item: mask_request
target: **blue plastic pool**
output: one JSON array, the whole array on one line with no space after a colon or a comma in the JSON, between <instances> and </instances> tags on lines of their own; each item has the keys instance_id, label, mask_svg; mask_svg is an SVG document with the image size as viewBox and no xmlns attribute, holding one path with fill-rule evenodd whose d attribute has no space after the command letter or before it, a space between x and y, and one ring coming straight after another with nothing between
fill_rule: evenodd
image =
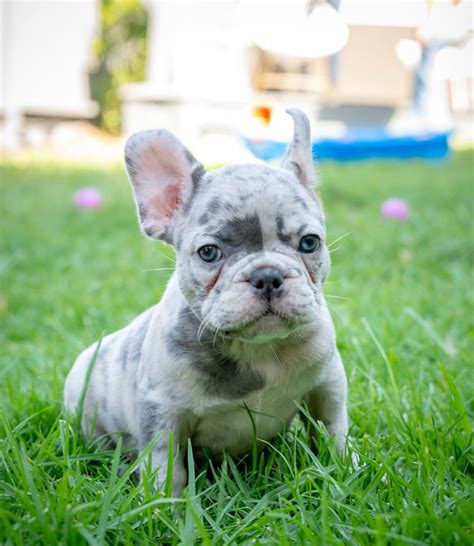
<instances>
[{"instance_id":1,"label":"blue plastic pool","mask_svg":"<svg viewBox=\"0 0 474 546\"><path fill-rule=\"evenodd\" d=\"M382 128L351 128L342 136L338 138L321 138L313 140L313 156L317 161L330 160L341 162L367 160L372 159L395 160L422 159L427 160L441 160L447 158L450 152L448 138L450 132L426 132L415 134L395 135ZM274 140L256 141L243 137L249 150L257 157L263 160L270 160L282 156L288 143Z\"/></svg>"}]
</instances>

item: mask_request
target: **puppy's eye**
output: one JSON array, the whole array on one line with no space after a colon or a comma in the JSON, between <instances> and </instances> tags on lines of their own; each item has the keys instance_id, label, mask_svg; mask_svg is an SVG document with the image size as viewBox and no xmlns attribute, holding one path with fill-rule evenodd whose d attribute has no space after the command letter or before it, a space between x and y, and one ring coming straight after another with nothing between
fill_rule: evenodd
<instances>
[{"instance_id":1,"label":"puppy's eye","mask_svg":"<svg viewBox=\"0 0 474 546\"><path fill-rule=\"evenodd\" d=\"M222 256L222 251L215 245L205 245L198 249L198 254L202 260L209 263L218 261Z\"/></svg>"},{"instance_id":2,"label":"puppy's eye","mask_svg":"<svg viewBox=\"0 0 474 546\"><path fill-rule=\"evenodd\" d=\"M299 245L299 251L305 253L312 253L319 249L321 244L320 239L317 235L310 234L305 236L301 238Z\"/></svg>"}]
</instances>

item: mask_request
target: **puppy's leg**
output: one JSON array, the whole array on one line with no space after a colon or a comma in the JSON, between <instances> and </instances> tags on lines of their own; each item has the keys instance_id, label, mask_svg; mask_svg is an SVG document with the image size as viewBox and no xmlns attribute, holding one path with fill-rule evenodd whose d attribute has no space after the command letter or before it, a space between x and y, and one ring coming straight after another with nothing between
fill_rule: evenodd
<instances>
[{"instance_id":1,"label":"puppy's leg","mask_svg":"<svg viewBox=\"0 0 474 546\"><path fill-rule=\"evenodd\" d=\"M309 412L312 418L317 421L321 421L324 424L330 435L334 435L337 449L339 453L343 452L348 429L348 421L346 404L347 392L347 382L343 365L337 350L336 349L330 365L330 373L323 383L309 393L307 400ZM317 445L317 435L312 441ZM313 436L316 431L312 430Z\"/></svg>"},{"instance_id":2,"label":"puppy's leg","mask_svg":"<svg viewBox=\"0 0 474 546\"><path fill-rule=\"evenodd\" d=\"M139 435L139 446L141 452L156 437L151 449L151 462L152 470L158 469L157 477L159 486L162 490L165 486L168 469L169 440L172 438L173 467L172 492L174 496L178 496L186 484L187 475L184 463L184 456L187 440L184 433L186 429L184 416L176 413L165 403L155 401L160 399L159 395L150 396L147 392L147 397L142 399L138 403ZM142 463L142 471L146 463Z\"/></svg>"}]
</instances>

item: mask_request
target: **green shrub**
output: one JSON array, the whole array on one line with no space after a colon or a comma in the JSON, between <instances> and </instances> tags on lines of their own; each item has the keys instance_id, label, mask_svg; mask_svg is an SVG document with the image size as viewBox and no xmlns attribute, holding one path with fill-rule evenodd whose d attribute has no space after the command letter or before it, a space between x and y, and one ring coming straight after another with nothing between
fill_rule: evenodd
<instances>
[{"instance_id":1,"label":"green shrub","mask_svg":"<svg viewBox=\"0 0 474 546\"><path fill-rule=\"evenodd\" d=\"M145 78L147 38L147 13L140 0L101 0L100 16L101 22L101 28L100 33L94 44L96 60L96 66L90 74L91 97L97 101L100 107L99 122L100 127L111 133L119 132L121 125L120 100L119 91L121 86L130 82L141 81Z\"/></svg>"}]
</instances>

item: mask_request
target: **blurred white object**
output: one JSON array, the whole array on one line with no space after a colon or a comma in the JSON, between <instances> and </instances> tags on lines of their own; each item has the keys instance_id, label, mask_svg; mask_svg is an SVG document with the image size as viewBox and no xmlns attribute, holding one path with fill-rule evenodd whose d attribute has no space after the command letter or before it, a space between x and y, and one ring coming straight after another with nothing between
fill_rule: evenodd
<instances>
[{"instance_id":1,"label":"blurred white object","mask_svg":"<svg viewBox=\"0 0 474 546\"><path fill-rule=\"evenodd\" d=\"M437 55L436 60L436 67L439 72L441 77L451 80L458 79L463 79L472 77L473 69L474 39L470 39L463 47L456 47L448 46L441 49Z\"/></svg>"},{"instance_id":2,"label":"blurred white object","mask_svg":"<svg viewBox=\"0 0 474 546\"><path fill-rule=\"evenodd\" d=\"M397 56L404 65L410 68L414 67L420 62L421 58L422 50L420 44L416 40L408 39L402 39L397 42L396 47L396 52Z\"/></svg>"},{"instance_id":3,"label":"blurred white object","mask_svg":"<svg viewBox=\"0 0 474 546\"><path fill-rule=\"evenodd\" d=\"M451 104L451 108L456 112L466 112L470 110L474 101L472 84L473 74L474 40L472 37L463 47L454 47L448 46L441 49L437 55L435 62L435 67L440 79L447 81L449 86L449 96Z\"/></svg>"},{"instance_id":4,"label":"blurred white object","mask_svg":"<svg viewBox=\"0 0 474 546\"><path fill-rule=\"evenodd\" d=\"M459 44L468 37L470 28L472 27L473 21L472 1L454 2L451 0L438 0L432 3L426 2L424 19L417 31L419 38L426 43L435 40L452 45Z\"/></svg>"},{"instance_id":5,"label":"blurred white object","mask_svg":"<svg viewBox=\"0 0 474 546\"><path fill-rule=\"evenodd\" d=\"M93 40L98 24L98 0L65 1L53 2L48 0L16 1L0 1L0 112L5 120L2 130L2 144L5 148L14 149L22 145L24 118L25 114L60 117L90 118L98 114L97 105L90 100L87 76ZM39 134L32 136L34 142L38 142Z\"/></svg>"},{"instance_id":6,"label":"blurred white object","mask_svg":"<svg viewBox=\"0 0 474 546\"><path fill-rule=\"evenodd\" d=\"M276 4L272 6L255 4L255 17L260 23L252 25L251 38L259 47L272 53L295 56L303 58L313 58L332 55L340 50L346 45L349 35L348 26L338 12L327 3L315 6L312 13L308 15L302 4L288 2L284 4Z\"/></svg>"}]
</instances>

